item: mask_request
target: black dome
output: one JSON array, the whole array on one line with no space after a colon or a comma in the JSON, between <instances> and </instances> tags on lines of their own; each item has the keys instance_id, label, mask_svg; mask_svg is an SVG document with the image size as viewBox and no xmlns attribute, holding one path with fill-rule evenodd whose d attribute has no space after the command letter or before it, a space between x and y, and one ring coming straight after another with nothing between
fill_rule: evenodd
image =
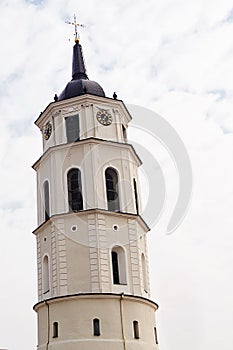
<instances>
[{"instance_id":1,"label":"black dome","mask_svg":"<svg viewBox=\"0 0 233 350\"><path fill-rule=\"evenodd\" d=\"M65 88L59 96L58 99L59 101L62 100L82 95L86 93L99 96L105 97L105 94L102 88L97 82L83 79L78 79L80 80L72 80L67 84Z\"/></svg>"},{"instance_id":2,"label":"black dome","mask_svg":"<svg viewBox=\"0 0 233 350\"><path fill-rule=\"evenodd\" d=\"M65 88L59 96L58 101L82 95L86 93L103 97L105 97L105 94L101 86L97 82L89 80L87 75L83 57L82 48L78 41L73 47L73 61L72 76L72 80L67 84Z\"/></svg>"}]
</instances>

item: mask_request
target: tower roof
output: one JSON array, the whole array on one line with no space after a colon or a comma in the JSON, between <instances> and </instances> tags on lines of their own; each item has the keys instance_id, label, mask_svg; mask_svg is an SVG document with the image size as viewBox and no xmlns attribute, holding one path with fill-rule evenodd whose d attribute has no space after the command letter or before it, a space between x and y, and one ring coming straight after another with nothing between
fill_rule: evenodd
<instances>
[{"instance_id":1,"label":"tower roof","mask_svg":"<svg viewBox=\"0 0 233 350\"><path fill-rule=\"evenodd\" d=\"M73 48L73 52L72 75L72 80L67 84L65 88L59 96L57 101L59 101L82 95L86 93L103 97L105 97L104 91L100 85L97 82L89 80L86 71L82 49L82 47L77 39Z\"/></svg>"}]
</instances>

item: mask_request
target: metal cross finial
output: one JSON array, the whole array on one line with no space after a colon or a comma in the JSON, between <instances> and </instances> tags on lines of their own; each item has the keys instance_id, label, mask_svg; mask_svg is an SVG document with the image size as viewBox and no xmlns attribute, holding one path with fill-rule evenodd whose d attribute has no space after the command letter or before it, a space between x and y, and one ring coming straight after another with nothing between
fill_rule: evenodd
<instances>
[{"instance_id":1,"label":"metal cross finial","mask_svg":"<svg viewBox=\"0 0 233 350\"><path fill-rule=\"evenodd\" d=\"M79 42L79 40L78 27L84 27L82 28L86 27L82 24L77 23L76 19L76 15L74 13L74 21L72 22L68 21L64 22L68 24L74 25L75 29L75 35L74 33L75 37L75 42Z\"/></svg>"}]
</instances>

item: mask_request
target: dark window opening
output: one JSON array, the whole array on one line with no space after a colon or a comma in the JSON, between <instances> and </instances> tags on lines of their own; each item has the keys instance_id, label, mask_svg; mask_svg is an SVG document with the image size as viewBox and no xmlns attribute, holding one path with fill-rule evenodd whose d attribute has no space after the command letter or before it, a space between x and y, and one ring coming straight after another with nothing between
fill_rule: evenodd
<instances>
[{"instance_id":1,"label":"dark window opening","mask_svg":"<svg viewBox=\"0 0 233 350\"><path fill-rule=\"evenodd\" d=\"M53 325L53 338L57 338L58 336L58 322L54 322Z\"/></svg>"},{"instance_id":2,"label":"dark window opening","mask_svg":"<svg viewBox=\"0 0 233 350\"><path fill-rule=\"evenodd\" d=\"M68 173L67 177L68 187L68 194L69 210L74 212L76 211L83 210L83 200L82 195L81 178L81 174L80 170L76 169L71 169Z\"/></svg>"},{"instance_id":3,"label":"dark window opening","mask_svg":"<svg viewBox=\"0 0 233 350\"><path fill-rule=\"evenodd\" d=\"M50 215L50 211L49 194L49 185L48 181L45 181L44 186L44 213L45 221L47 221L49 219Z\"/></svg>"},{"instance_id":4,"label":"dark window opening","mask_svg":"<svg viewBox=\"0 0 233 350\"><path fill-rule=\"evenodd\" d=\"M115 170L111 168L107 168L105 172L106 188L107 194L108 210L113 211L118 211L120 210L119 205L118 184L118 176Z\"/></svg>"},{"instance_id":5,"label":"dark window opening","mask_svg":"<svg viewBox=\"0 0 233 350\"><path fill-rule=\"evenodd\" d=\"M138 198L137 185L136 181L134 178L133 181L134 191L135 203L137 216L139 213Z\"/></svg>"},{"instance_id":6,"label":"dark window opening","mask_svg":"<svg viewBox=\"0 0 233 350\"><path fill-rule=\"evenodd\" d=\"M155 326L154 328L154 332L155 342L157 345L158 343L157 330Z\"/></svg>"},{"instance_id":7,"label":"dark window opening","mask_svg":"<svg viewBox=\"0 0 233 350\"><path fill-rule=\"evenodd\" d=\"M75 142L79 140L80 138L79 118L79 115L75 115L77 116L73 116L67 117L65 118L66 128L67 141L68 143L73 142Z\"/></svg>"},{"instance_id":8,"label":"dark window opening","mask_svg":"<svg viewBox=\"0 0 233 350\"><path fill-rule=\"evenodd\" d=\"M139 325L138 321L133 321L133 325L134 337L135 339L139 339Z\"/></svg>"},{"instance_id":9,"label":"dark window opening","mask_svg":"<svg viewBox=\"0 0 233 350\"><path fill-rule=\"evenodd\" d=\"M94 319L93 322L93 335L96 336L100 336L100 323L99 319Z\"/></svg>"},{"instance_id":10,"label":"dark window opening","mask_svg":"<svg viewBox=\"0 0 233 350\"><path fill-rule=\"evenodd\" d=\"M126 143L127 141L127 136L126 129L122 123L122 129L123 139Z\"/></svg>"},{"instance_id":11,"label":"dark window opening","mask_svg":"<svg viewBox=\"0 0 233 350\"><path fill-rule=\"evenodd\" d=\"M120 284L119 274L118 257L118 253L113 251L112 250L111 256L112 254L112 262L113 278L113 284Z\"/></svg>"}]
</instances>

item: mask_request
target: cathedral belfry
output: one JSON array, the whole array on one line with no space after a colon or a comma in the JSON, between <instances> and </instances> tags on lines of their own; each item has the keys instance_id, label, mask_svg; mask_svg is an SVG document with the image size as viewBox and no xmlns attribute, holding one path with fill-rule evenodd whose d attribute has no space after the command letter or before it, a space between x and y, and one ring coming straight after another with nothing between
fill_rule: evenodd
<instances>
[{"instance_id":1,"label":"cathedral belfry","mask_svg":"<svg viewBox=\"0 0 233 350\"><path fill-rule=\"evenodd\" d=\"M72 78L63 91L44 111L35 122L42 134L43 142L43 154L33 166L37 174L37 196L38 226L34 232L37 242L38 292L38 302L34 307L38 317L38 350L138 350L158 350L158 345L155 318L155 312L158 307L150 298L148 263L146 235L149 229L141 216L140 191L138 177L138 167L142 164L132 145L127 143L127 130L131 117L123 102L114 94L113 98L106 97L103 89L98 83L88 79L84 62L82 48L76 34L73 52Z\"/></svg>"}]
</instances>

